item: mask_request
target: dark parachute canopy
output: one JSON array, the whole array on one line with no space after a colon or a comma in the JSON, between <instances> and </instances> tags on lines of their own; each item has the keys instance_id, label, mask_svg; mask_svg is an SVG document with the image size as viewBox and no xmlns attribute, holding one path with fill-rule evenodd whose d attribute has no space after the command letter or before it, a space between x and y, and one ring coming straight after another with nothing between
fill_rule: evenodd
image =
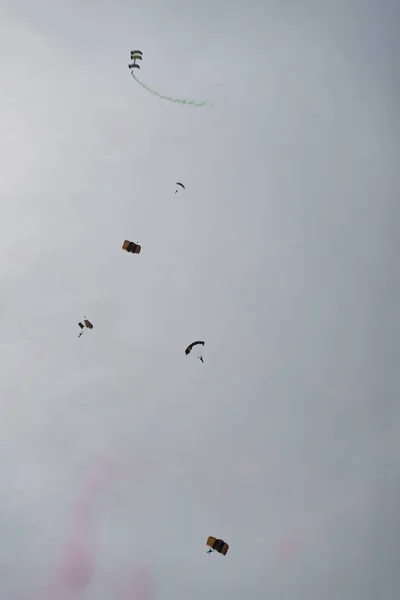
<instances>
[{"instance_id":1,"label":"dark parachute canopy","mask_svg":"<svg viewBox=\"0 0 400 600\"><path fill-rule=\"evenodd\" d=\"M128 240L125 240L122 246L123 250L129 253L139 254L141 251L141 246Z\"/></svg>"},{"instance_id":2,"label":"dark parachute canopy","mask_svg":"<svg viewBox=\"0 0 400 600\"><path fill-rule=\"evenodd\" d=\"M220 539L217 539L213 537L208 537L207 541L207 545L211 549L207 552L210 553L214 551L215 551L225 556L228 552L229 546L227 543Z\"/></svg>"},{"instance_id":3,"label":"dark parachute canopy","mask_svg":"<svg viewBox=\"0 0 400 600\"><path fill-rule=\"evenodd\" d=\"M195 345L205 345L205 342L203 341L196 341L192 343L185 349L185 353L186 355L190 354L190 353L192 349Z\"/></svg>"},{"instance_id":4,"label":"dark parachute canopy","mask_svg":"<svg viewBox=\"0 0 400 600\"><path fill-rule=\"evenodd\" d=\"M128 65L130 70L131 69L135 68L140 69L140 65L136 64L136 60L140 60L141 62L143 53L139 50L132 50L131 53L131 60L133 60L133 63L129 65Z\"/></svg>"},{"instance_id":5,"label":"dark parachute canopy","mask_svg":"<svg viewBox=\"0 0 400 600\"><path fill-rule=\"evenodd\" d=\"M181 186L184 190L186 189L184 184L180 182L176 182L177 187L178 186ZM175 194L179 191L177 190L176 189Z\"/></svg>"}]
</instances>

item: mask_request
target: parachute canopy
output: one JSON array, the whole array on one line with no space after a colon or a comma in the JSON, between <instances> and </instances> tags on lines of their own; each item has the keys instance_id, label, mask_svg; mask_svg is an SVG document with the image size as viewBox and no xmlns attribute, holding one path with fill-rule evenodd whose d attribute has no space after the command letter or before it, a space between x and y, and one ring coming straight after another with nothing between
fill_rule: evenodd
<instances>
[{"instance_id":1,"label":"parachute canopy","mask_svg":"<svg viewBox=\"0 0 400 600\"><path fill-rule=\"evenodd\" d=\"M176 185L179 186L185 190L185 188L184 184L180 182L176 182ZM178 190L177 188L175 191L175 195L178 191Z\"/></svg>"},{"instance_id":2,"label":"parachute canopy","mask_svg":"<svg viewBox=\"0 0 400 600\"><path fill-rule=\"evenodd\" d=\"M137 60L142 60L142 55L143 53L139 50L131 50L131 60L133 60L133 63L129 65L129 69L135 68L140 69L140 66L137 64L136 63Z\"/></svg>"},{"instance_id":3,"label":"parachute canopy","mask_svg":"<svg viewBox=\"0 0 400 600\"><path fill-rule=\"evenodd\" d=\"M227 543L220 539L217 539L213 537L208 537L207 542L207 546L208 546L212 549L225 556L228 552L229 546Z\"/></svg>"},{"instance_id":4,"label":"parachute canopy","mask_svg":"<svg viewBox=\"0 0 400 600\"><path fill-rule=\"evenodd\" d=\"M196 345L205 345L205 342L203 341L196 341L192 343L186 348L185 353L187 355L191 352L192 348Z\"/></svg>"},{"instance_id":5,"label":"parachute canopy","mask_svg":"<svg viewBox=\"0 0 400 600\"><path fill-rule=\"evenodd\" d=\"M93 328L93 324L89 321L90 320L84 319L83 323L79 322L78 324L81 329L83 329L85 327L91 329Z\"/></svg>"},{"instance_id":6,"label":"parachute canopy","mask_svg":"<svg viewBox=\"0 0 400 600\"><path fill-rule=\"evenodd\" d=\"M141 252L141 247L140 245L127 240L125 240L121 248L127 252L138 254Z\"/></svg>"}]
</instances>

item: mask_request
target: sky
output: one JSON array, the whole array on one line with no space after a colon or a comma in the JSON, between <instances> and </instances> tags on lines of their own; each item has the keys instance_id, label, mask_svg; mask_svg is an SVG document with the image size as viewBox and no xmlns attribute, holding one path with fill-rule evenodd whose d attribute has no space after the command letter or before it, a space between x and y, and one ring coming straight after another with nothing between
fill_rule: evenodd
<instances>
[{"instance_id":1,"label":"sky","mask_svg":"<svg viewBox=\"0 0 400 600\"><path fill-rule=\"evenodd\" d=\"M399 321L399 47L400 5L394 1L351 0L249 1L172 0L168 2L3 0L0 5L0 278L1 375L0 380L0 600L199 600L211 595L222 600L338 600L398 600L400 586L400 528L398 516L400 486ZM164 95L211 103L199 108L172 103L149 94L131 78L127 67L131 48L144 52L139 79ZM227 556L206 555L207 536L225 539L231 545ZM205 340L203 364L183 349L196 339ZM125 238L143 246L139 256L120 251ZM78 324L85 316L95 325L78 340ZM176 180L187 186L175 195Z\"/></svg>"}]
</instances>

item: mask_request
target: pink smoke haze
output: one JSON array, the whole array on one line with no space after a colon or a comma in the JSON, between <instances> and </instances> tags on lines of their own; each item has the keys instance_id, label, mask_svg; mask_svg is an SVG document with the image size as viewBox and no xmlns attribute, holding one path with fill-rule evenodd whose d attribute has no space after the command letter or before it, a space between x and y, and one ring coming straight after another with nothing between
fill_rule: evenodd
<instances>
[{"instance_id":1,"label":"pink smoke haze","mask_svg":"<svg viewBox=\"0 0 400 600\"><path fill-rule=\"evenodd\" d=\"M149 573L147 568L143 567L128 579L127 583L122 586L119 593L115 598L115 600L151 600L154 598Z\"/></svg>"},{"instance_id":2,"label":"pink smoke haze","mask_svg":"<svg viewBox=\"0 0 400 600\"><path fill-rule=\"evenodd\" d=\"M289 559L292 555L296 549L297 544L297 540L294 538L285 537L280 540L278 547L278 558L279 562L283 562Z\"/></svg>"},{"instance_id":3,"label":"pink smoke haze","mask_svg":"<svg viewBox=\"0 0 400 600\"><path fill-rule=\"evenodd\" d=\"M89 546L72 545L67 548L61 564L59 568L58 580L61 590L68 593L82 592L89 584L93 575L93 560Z\"/></svg>"},{"instance_id":4,"label":"pink smoke haze","mask_svg":"<svg viewBox=\"0 0 400 600\"><path fill-rule=\"evenodd\" d=\"M73 516L72 523L65 548L56 571L56 590L62 598L78 593L82 593L90 583L94 570L91 536L94 516L94 505L99 496L106 477L108 473L107 465L103 463L95 466L90 475L85 485L81 496L76 504Z\"/></svg>"},{"instance_id":5,"label":"pink smoke haze","mask_svg":"<svg viewBox=\"0 0 400 600\"><path fill-rule=\"evenodd\" d=\"M351 518L361 513L370 506L374 499L374 495L364 484L352 492L347 498L347 500L335 508L319 514L308 524L287 535L283 536L278 543L276 549L276 559L280 565L291 559L309 544L319 538L324 540L328 538L331 532L342 529Z\"/></svg>"}]
</instances>

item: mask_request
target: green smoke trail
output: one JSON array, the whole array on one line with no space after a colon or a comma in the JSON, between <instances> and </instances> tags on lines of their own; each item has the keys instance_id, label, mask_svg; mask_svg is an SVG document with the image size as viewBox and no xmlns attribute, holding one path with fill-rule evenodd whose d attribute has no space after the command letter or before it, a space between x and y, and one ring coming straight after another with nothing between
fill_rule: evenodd
<instances>
[{"instance_id":1,"label":"green smoke trail","mask_svg":"<svg viewBox=\"0 0 400 600\"><path fill-rule=\"evenodd\" d=\"M212 105L210 105L206 102L198 102L190 100L181 99L177 99L163 95L159 94L159 93L148 86L139 81L136 77L132 71L131 73L132 76L138 84L146 90L160 98L167 100L174 103L178 103L188 105L195 107L209 106L212 107Z\"/></svg>"}]
</instances>

